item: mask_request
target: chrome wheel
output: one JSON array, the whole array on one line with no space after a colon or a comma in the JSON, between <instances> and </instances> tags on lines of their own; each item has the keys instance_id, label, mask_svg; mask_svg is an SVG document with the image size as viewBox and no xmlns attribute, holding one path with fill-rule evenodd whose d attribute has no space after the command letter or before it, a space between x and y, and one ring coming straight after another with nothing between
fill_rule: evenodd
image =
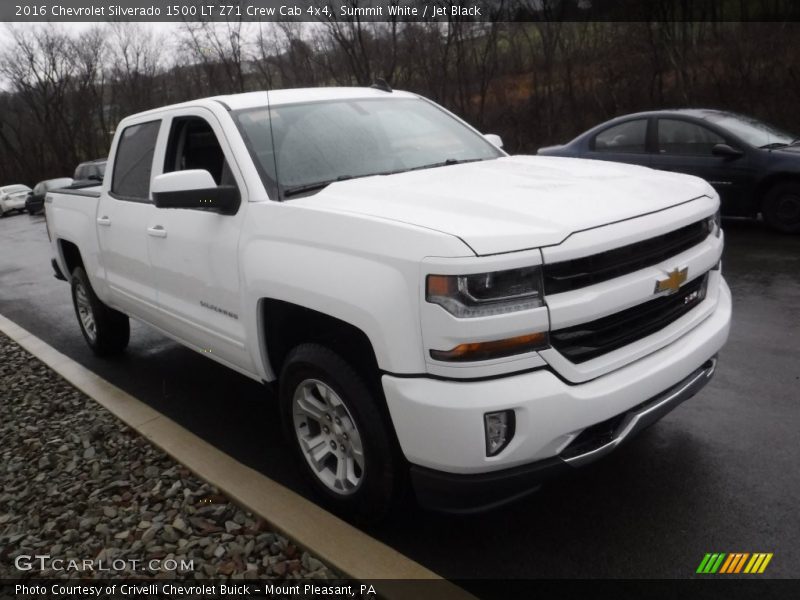
<instances>
[{"instance_id":1,"label":"chrome wheel","mask_svg":"<svg viewBox=\"0 0 800 600\"><path fill-rule=\"evenodd\" d=\"M292 414L295 433L303 455L317 479L329 489L337 494L345 496L355 493L362 483L364 474L364 454L360 434L348 409L337 393L325 383L316 379L305 379L296 387L292 401Z\"/></svg>"},{"instance_id":2,"label":"chrome wheel","mask_svg":"<svg viewBox=\"0 0 800 600\"><path fill-rule=\"evenodd\" d=\"M76 307L81 325L84 331L91 342L95 343L97 339L97 335L96 324L92 307L86 290L82 284L78 282L75 286L75 293Z\"/></svg>"}]
</instances>

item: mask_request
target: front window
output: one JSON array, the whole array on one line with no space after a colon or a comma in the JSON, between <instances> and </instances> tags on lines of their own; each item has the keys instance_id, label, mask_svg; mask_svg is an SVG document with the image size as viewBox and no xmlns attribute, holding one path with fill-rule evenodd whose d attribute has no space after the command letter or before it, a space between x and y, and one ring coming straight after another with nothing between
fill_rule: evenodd
<instances>
[{"instance_id":1,"label":"front window","mask_svg":"<svg viewBox=\"0 0 800 600\"><path fill-rule=\"evenodd\" d=\"M715 145L725 143L723 138L707 128L687 121L676 119L659 119L658 132L658 145L659 153L669 155L696 155L700 156L712 154L712 150Z\"/></svg>"},{"instance_id":2,"label":"front window","mask_svg":"<svg viewBox=\"0 0 800 600\"><path fill-rule=\"evenodd\" d=\"M504 155L481 136L431 103L411 98L365 99L316 102L272 107L271 111L261 108L238 111L236 117L250 152L271 195L286 199L312 193L338 180L399 172L462 162L497 158Z\"/></svg>"},{"instance_id":3,"label":"front window","mask_svg":"<svg viewBox=\"0 0 800 600\"><path fill-rule=\"evenodd\" d=\"M775 147L788 145L796 141L796 136L753 118L730 113L718 113L705 116L707 120L732 133L750 145L756 147Z\"/></svg>"}]
</instances>

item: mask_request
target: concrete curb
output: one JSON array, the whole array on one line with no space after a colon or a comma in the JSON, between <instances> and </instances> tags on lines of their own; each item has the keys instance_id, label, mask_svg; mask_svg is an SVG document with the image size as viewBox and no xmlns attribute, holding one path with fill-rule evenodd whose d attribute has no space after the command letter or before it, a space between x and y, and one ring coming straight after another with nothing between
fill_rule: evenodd
<instances>
[{"instance_id":1,"label":"concrete curb","mask_svg":"<svg viewBox=\"0 0 800 600\"><path fill-rule=\"evenodd\" d=\"M422 586L414 591L415 598L473 598L469 594L429 570L260 473L240 463L142 402L123 391L52 347L12 321L0 314L0 330L70 383L201 478L218 487L233 501L262 518L278 531L290 538L336 570L362 582L382 580L438 580L435 586ZM409 591L405 586L377 585L378 593L385 598L408 597L401 590Z\"/></svg>"}]
</instances>

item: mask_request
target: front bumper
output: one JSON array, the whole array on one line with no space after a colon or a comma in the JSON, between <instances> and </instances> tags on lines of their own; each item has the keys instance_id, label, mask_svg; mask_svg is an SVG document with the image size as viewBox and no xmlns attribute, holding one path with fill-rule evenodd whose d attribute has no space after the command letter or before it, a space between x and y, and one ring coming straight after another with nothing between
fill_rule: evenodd
<instances>
[{"instance_id":1,"label":"front bumper","mask_svg":"<svg viewBox=\"0 0 800 600\"><path fill-rule=\"evenodd\" d=\"M421 504L443 509L462 510L485 507L524 493L548 475L562 468L586 463L601 456L696 392L713 373L712 360L727 340L731 313L731 298L727 284L720 280L718 304L710 315L686 334L663 348L612 372L584 383L569 384L547 369L496 379L468 382L420 377L408 378L385 375L382 384L401 449L412 466L412 478ZM483 416L486 412L513 409L516 417L516 433L508 446L496 457L485 456ZM479 489L497 488L503 493L486 495ZM461 490L455 494L443 491L457 488Z\"/></svg>"},{"instance_id":2,"label":"front bumper","mask_svg":"<svg viewBox=\"0 0 800 600\"><path fill-rule=\"evenodd\" d=\"M535 491L547 479L571 468L585 465L609 453L618 446L661 418L702 389L714 374L717 360L715 356L688 377L671 388L624 413L587 429L557 456L509 469L479 474L454 474L412 465L410 471L412 484L420 504L431 509L457 513L466 513L482 511L514 500Z\"/></svg>"}]
</instances>

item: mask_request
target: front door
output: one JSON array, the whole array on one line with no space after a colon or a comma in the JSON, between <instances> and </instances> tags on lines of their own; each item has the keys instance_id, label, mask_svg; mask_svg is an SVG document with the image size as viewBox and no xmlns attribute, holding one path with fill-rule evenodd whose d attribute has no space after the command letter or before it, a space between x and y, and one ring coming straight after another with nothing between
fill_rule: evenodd
<instances>
[{"instance_id":1,"label":"front door","mask_svg":"<svg viewBox=\"0 0 800 600\"><path fill-rule=\"evenodd\" d=\"M182 170L202 169L208 171L218 185L237 185L243 201L236 215L224 215L206 210L191 209L153 208L147 227L150 259L156 283L163 327L208 354L242 370L253 372L252 360L246 349L238 257L238 243L247 200L243 179L232 157L232 153L214 114L203 109L188 109L174 112L169 124L169 135L162 169L164 173Z\"/></svg>"},{"instance_id":2,"label":"front door","mask_svg":"<svg viewBox=\"0 0 800 600\"><path fill-rule=\"evenodd\" d=\"M730 157L713 155L712 148L718 144L729 144L728 140L705 126L687 120L661 117L658 121L657 147L652 164L654 168L684 173L701 177L711 184L719 194L723 214L741 214L741 210L749 198L752 175L752 168L747 155Z\"/></svg>"}]
</instances>

